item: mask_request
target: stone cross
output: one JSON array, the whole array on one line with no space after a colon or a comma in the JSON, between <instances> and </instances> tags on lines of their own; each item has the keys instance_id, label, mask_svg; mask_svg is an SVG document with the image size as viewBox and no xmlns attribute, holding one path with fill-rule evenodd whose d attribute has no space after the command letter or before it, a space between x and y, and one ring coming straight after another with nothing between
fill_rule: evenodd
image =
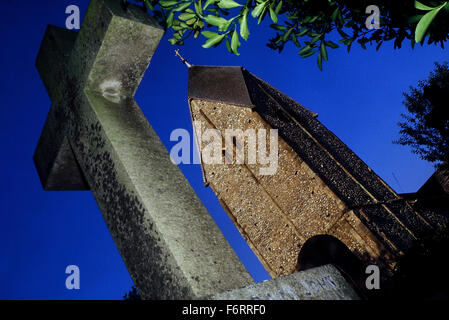
<instances>
[{"instance_id":1,"label":"stone cross","mask_svg":"<svg viewBox=\"0 0 449 320\"><path fill-rule=\"evenodd\" d=\"M36 61L37 68L52 101L52 105L34 156L35 165L45 190L91 190L138 291L144 299L356 299L357 295L334 266L325 266L262 283L255 284L177 166L171 162L169 154L133 99L135 93L152 56L163 34L163 29L138 7L130 5L125 12L120 5L120 0L92 0L79 33L51 26L47 30Z\"/></svg>"},{"instance_id":2,"label":"stone cross","mask_svg":"<svg viewBox=\"0 0 449 320\"><path fill-rule=\"evenodd\" d=\"M34 156L35 164L45 190L91 190L137 289L143 298L176 299L198 298L245 286L253 281L179 169L170 160L169 154L133 99L135 93L152 56L164 32L149 16L136 6L130 5L125 12L120 5L120 0L92 0L79 33L49 26L42 43L36 64L45 86L53 102Z\"/></svg>"}]
</instances>

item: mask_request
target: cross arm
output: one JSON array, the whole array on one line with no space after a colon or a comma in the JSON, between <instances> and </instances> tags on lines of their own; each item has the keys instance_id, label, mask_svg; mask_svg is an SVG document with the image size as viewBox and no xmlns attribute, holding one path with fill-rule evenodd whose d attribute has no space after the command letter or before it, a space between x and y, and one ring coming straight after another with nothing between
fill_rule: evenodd
<instances>
[{"instance_id":1,"label":"cross arm","mask_svg":"<svg viewBox=\"0 0 449 320\"><path fill-rule=\"evenodd\" d=\"M77 32L49 25L46 30L38 55L36 61L36 66L41 78L52 101L57 100L64 85L67 74L67 67L71 51L72 51L76 38Z\"/></svg>"},{"instance_id":2,"label":"cross arm","mask_svg":"<svg viewBox=\"0 0 449 320\"><path fill-rule=\"evenodd\" d=\"M36 61L36 66L48 93L54 104L50 110L34 155L34 162L41 181L42 185L45 190L90 190L80 169L64 131L64 124L58 118L58 113L61 113L61 101L66 91L67 68L71 53L78 33L76 32L49 25L46 30Z\"/></svg>"},{"instance_id":3,"label":"cross arm","mask_svg":"<svg viewBox=\"0 0 449 320\"><path fill-rule=\"evenodd\" d=\"M77 79L77 85L87 91L94 91L114 95L118 98L133 97L139 85L159 42L165 32L153 18L136 5L129 5L125 12L120 5L120 1L112 0L92 0L83 22L82 26L73 49L69 65L70 76Z\"/></svg>"}]
</instances>

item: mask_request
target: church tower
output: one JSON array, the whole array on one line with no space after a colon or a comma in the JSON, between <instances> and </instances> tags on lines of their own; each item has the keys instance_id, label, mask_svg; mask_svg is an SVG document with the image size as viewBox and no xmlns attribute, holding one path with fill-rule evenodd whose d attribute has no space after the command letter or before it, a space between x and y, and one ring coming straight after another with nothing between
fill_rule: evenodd
<instances>
[{"instance_id":1,"label":"church tower","mask_svg":"<svg viewBox=\"0 0 449 320\"><path fill-rule=\"evenodd\" d=\"M388 274L392 272L397 260L421 234L442 226L442 220L431 212L424 210L418 211L392 189L341 141L317 119L317 115L241 67L189 66L188 98L205 184L213 189L223 207L271 276L277 277L316 265L325 255L334 262L339 247L343 247L365 265L375 264ZM221 133L222 149L219 155L220 162L210 161L211 139L217 132ZM275 170L269 170L269 164L258 161L268 157L264 150L273 150L276 143L277 147ZM233 137L229 148L228 131L244 133L241 137ZM245 157L238 162L237 152L243 150ZM257 148L248 147L250 141L257 140ZM250 158L255 149L257 154L255 163ZM263 139L259 132L266 133Z\"/></svg>"}]
</instances>

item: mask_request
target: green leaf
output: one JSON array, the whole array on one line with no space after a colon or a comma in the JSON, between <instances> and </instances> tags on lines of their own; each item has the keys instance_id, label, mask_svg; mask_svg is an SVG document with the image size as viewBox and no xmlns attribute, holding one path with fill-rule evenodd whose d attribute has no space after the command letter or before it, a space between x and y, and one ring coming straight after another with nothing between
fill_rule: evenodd
<instances>
[{"instance_id":1,"label":"green leaf","mask_svg":"<svg viewBox=\"0 0 449 320\"><path fill-rule=\"evenodd\" d=\"M204 20L211 25L216 26L217 26L219 31L226 31L229 26L234 19L238 17L237 16L229 20L227 20L221 17L217 17L212 15L206 15L208 16L204 17Z\"/></svg>"},{"instance_id":2,"label":"green leaf","mask_svg":"<svg viewBox=\"0 0 449 320\"><path fill-rule=\"evenodd\" d=\"M318 15L316 16L315 16L311 19L310 19L309 23L312 23L316 21L320 16Z\"/></svg>"},{"instance_id":3,"label":"green leaf","mask_svg":"<svg viewBox=\"0 0 449 320\"><path fill-rule=\"evenodd\" d=\"M338 15L340 11L340 9L338 6L334 11L331 16L331 20L334 21L336 20Z\"/></svg>"},{"instance_id":4,"label":"green leaf","mask_svg":"<svg viewBox=\"0 0 449 320\"><path fill-rule=\"evenodd\" d=\"M219 0L207 0L203 8L203 10L206 10L208 6L218 1Z\"/></svg>"},{"instance_id":5,"label":"green leaf","mask_svg":"<svg viewBox=\"0 0 449 320\"><path fill-rule=\"evenodd\" d=\"M307 16L300 22L303 23L307 23L311 20L311 16Z\"/></svg>"},{"instance_id":6,"label":"green leaf","mask_svg":"<svg viewBox=\"0 0 449 320\"><path fill-rule=\"evenodd\" d=\"M282 35L281 40L283 41L287 41L293 30L291 27L287 32Z\"/></svg>"},{"instance_id":7,"label":"green leaf","mask_svg":"<svg viewBox=\"0 0 449 320\"><path fill-rule=\"evenodd\" d=\"M321 34L317 34L319 35L315 35L312 39L311 42L312 44L316 42L320 39L322 35Z\"/></svg>"},{"instance_id":8,"label":"green leaf","mask_svg":"<svg viewBox=\"0 0 449 320\"><path fill-rule=\"evenodd\" d=\"M323 58L322 57L321 53L318 54L317 62L318 66L321 71L323 70L322 65Z\"/></svg>"},{"instance_id":9,"label":"green leaf","mask_svg":"<svg viewBox=\"0 0 449 320\"><path fill-rule=\"evenodd\" d=\"M196 17L196 15L192 13L184 13L180 14L178 18L181 20L186 21L191 19L195 17Z\"/></svg>"},{"instance_id":10,"label":"green leaf","mask_svg":"<svg viewBox=\"0 0 449 320\"><path fill-rule=\"evenodd\" d=\"M384 41L380 41L376 47L376 51L378 51L381 46L383 42ZM412 47L413 49L413 44Z\"/></svg>"},{"instance_id":11,"label":"green leaf","mask_svg":"<svg viewBox=\"0 0 449 320\"><path fill-rule=\"evenodd\" d=\"M227 20L221 17L217 17L213 15L208 15L204 17L205 22L211 25L220 27L228 22Z\"/></svg>"},{"instance_id":12,"label":"green leaf","mask_svg":"<svg viewBox=\"0 0 449 320\"><path fill-rule=\"evenodd\" d=\"M287 30L287 27L282 25L272 24L271 23L270 27L276 30L281 31Z\"/></svg>"},{"instance_id":13,"label":"green leaf","mask_svg":"<svg viewBox=\"0 0 449 320\"><path fill-rule=\"evenodd\" d=\"M178 40L182 38L182 34L184 33L184 30L182 30L177 32L173 35L174 40L175 39Z\"/></svg>"},{"instance_id":14,"label":"green leaf","mask_svg":"<svg viewBox=\"0 0 449 320\"><path fill-rule=\"evenodd\" d=\"M334 49L339 48L339 46L333 42L331 41L327 41L325 42L326 46L330 47Z\"/></svg>"},{"instance_id":15,"label":"green leaf","mask_svg":"<svg viewBox=\"0 0 449 320\"><path fill-rule=\"evenodd\" d=\"M300 55L301 55L311 50L312 48L308 45L307 45L301 49L298 53Z\"/></svg>"},{"instance_id":16,"label":"green leaf","mask_svg":"<svg viewBox=\"0 0 449 320\"><path fill-rule=\"evenodd\" d=\"M343 29L337 28L337 29L338 33L344 38L348 38L351 37L342 30Z\"/></svg>"},{"instance_id":17,"label":"green leaf","mask_svg":"<svg viewBox=\"0 0 449 320\"><path fill-rule=\"evenodd\" d=\"M196 13L201 17L202 17L203 13L202 9L201 0L197 2L195 1L194 0L194 5Z\"/></svg>"},{"instance_id":18,"label":"green leaf","mask_svg":"<svg viewBox=\"0 0 449 320\"><path fill-rule=\"evenodd\" d=\"M191 25L195 23L197 21L196 17L191 19L190 19L186 21L187 26L188 25Z\"/></svg>"},{"instance_id":19,"label":"green leaf","mask_svg":"<svg viewBox=\"0 0 449 320\"><path fill-rule=\"evenodd\" d=\"M299 37L303 36L309 32L309 30L310 29L306 28L302 30L297 34Z\"/></svg>"},{"instance_id":20,"label":"green leaf","mask_svg":"<svg viewBox=\"0 0 449 320\"><path fill-rule=\"evenodd\" d=\"M434 9L436 8L430 7L428 6L423 4L418 1L415 1L415 8L421 10L429 11Z\"/></svg>"},{"instance_id":21,"label":"green leaf","mask_svg":"<svg viewBox=\"0 0 449 320\"><path fill-rule=\"evenodd\" d=\"M154 8L149 1L150 0L144 0L145 5L152 11L156 10Z\"/></svg>"},{"instance_id":22,"label":"green leaf","mask_svg":"<svg viewBox=\"0 0 449 320\"><path fill-rule=\"evenodd\" d=\"M341 13L341 11L338 12L337 20L340 26L343 26L344 25L344 21L343 17Z\"/></svg>"},{"instance_id":23,"label":"green leaf","mask_svg":"<svg viewBox=\"0 0 449 320\"><path fill-rule=\"evenodd\" d=\"M263 2L259 4L253 9L253 10L251 14L253 18L257 18L262 12L264 8L265 10L266 2Z\"/></svg>"},{"instance_id":24,"label":"green leaf","mask_svg":"<svg viewBox=\"0 0 449 320\"><path fill-rule=\"evenodd\" d=\"M209 48L220 43L224 38L227 35L225 34L217 34L216 36L212 37L205 42L202 46L204 48Z\"/></svg>"},{"instance_id":25,"label":"green leaf","mask_svg":"<svg viewBox=\"0 0 449 320\"><path fill-rule=\"evenodd\" d=\"M351 42L347 44L347 51L349 54L352 44L352 40Z\"/></svg>"},{"instance_id":26,"label":"green leaf","mask_svg":"<svg viewBox=\"0 0 449 320\"><path fill-rule=\"evenodd\" d=\"M233 53L232 50L230 42L228 38L226 40L226 44L227 50L231 53Z\"/></svg>"},{"instance_id":27,"label":"green leaf","mask_svg":"<svg viewBox=\"0 0 449 320\"><path fill-rule=\"evenodd\" d=\"M186 2L188 3L183 3L178 6L177 7L174 11L178 12L181 11L182 11L191 5L191 2Z\"/></svg>"},{"instance_id":28,"label":"green leaf","mask_svg":"<svg viewBox=\"0 0 449 320\"><path fill-rule=\"evenodd\" d=\"M233 20L237 18L239 16L236 16L229 20L226 20L226 23L225 23L218 27L218 30L221 31L226 31L229 27Z\"/></svg>"},{"instance_id":29,"label":"green leaf","mask_svg":"<svg viewBox=\"0 0 449 320\"><path fill-rule=\"evenodd\" d=\"M178 20L176 20L180 22L179 25L184 28L188 28L188 26L185 22Z\"/></svg>"},{"instance_id":30,"label":"green leaf","mask_svg":"<svg viewBox=\"0 0 449 320\"><path fill-rule=\"evenodd\" d=\"M314 52L316 51L312 50L310 51L305 53L301 55L302 58L306 58L311 56L316 53Z\"/></svg>"},{"instance_id":31,"label":"green leaf","mask_svg":"<svg viewBox=\"0 0 449 320\"><path fill-rule=\"evenodd\" d=\"M283 1L281 0L276 7L275 12L275 13L277 16L282 8Z\"/></svg>"},{"instance_id":32,"label":"green leaf","mask_svg":"<svg viewBox=\"0 0 449 320\"><path fill-rule=\"evenodd\" d=\"M324 40L321 44L320 49L320 55L321 55L323 60L326 61L328 61L328 57L326 48Z\"/></svg>"},{"instance_id":33,"label":"green leaf","mask_svg":"<svg viewBox=\"0 0 449 320\"><path fill-rule=\"evenodd\" d=\"M438 13L447 3L447 2L443 3L443 4L424 15L419 22L416 27L415 32L415 41L416 43L420 43L423 39L430 25Z\"/></svg>"},{"instance_id":34,"label":"green leaf","mask_svg":"<svg viewBox=\"0 0 449 320\"><path fill-rule=\"evenodd\" d=\"M172 1L159 1L159 4L163 7L165 8L170 7L178 3L178 1L170 0Z\"/></svg>"},{"instance_id":35,"label":"green leaf","mask_svg":"<svg viewBox=\"0 0 449 320\"><path fill-rule=\"evenodd\" d=\"M174 12L172 11L167 18L166 22L168 27L171 27L173 24Z\"/></svg>"},{"instance_id":36,"label":"green leaf","mask_svg":"<svg viewBox=\"0 0 449 320\"><path fill-rule=\"evenodd\" d=\"M278 22L278 18L275 12L271 6L269 8L270 16L272 20L275 24Z\"/></svg>"},{"instance_id":37,"label":"green leaf","mask_svg":"<svg viewBox=\"0 0 449 320\"><path fill-rule=\"evenodd\" d=\"M296 36L294 35L293 34L292 39L293 43L299 48L301 47L300 43L298 41Z\"/></svg>"},{"instance_id":38,"label":"green leaf","mask_svg":"<svg viewBox=\"0 0 449 320\"><path fill-rule=\"evenodd\" d=\"M234 54L239 55L238 50L239 46L240 48L240 43L238 34L236 30L237 29L235 29L232 36L231 44L231 48Z\"/></svg>"},{"instance_id":39,"label":"green leaf","mask_svg":"<svg viewBox=\"0 0 449 320\"><path fill-rule=\"evenodd\" d=\"M245 8L243 14L243 15L240 21L240 36L247 41L250 33L249 32L248 26L247 23L247 19L249 11L249 9L247 8Z\"/></svg>"},{"instance_id":40,"label":"green leaf","mask_svg":"<svg viewBox=\"0 0 449 320\"><path fill-rule=\"evenodd\" d=\"M238 7L243 5L240 4L232 0L220 0L220 3L219 1L218 6L222 9L230 9Z\"/></svg>"},{"instance_id":41,"label":"green leaf","mask_svg":"<svg viewBox=\"0 0 449 320\"><path fill-rule=\"evenodd\" d=\"M261 14L259 16L257 24L258 23L259 25L264 18L266 13L267 7L266 5L262 10Z\"/></svg>"},{"instance_id":42,"label":"green leaf","mask_svg":"<svg viewBox=\"0 0 449 320\"><path fill-rule=\"evenodd\" d=\"M205 26L205 23L202 21L200 20L198 21L197 22L197 26L195 26L201 29Z\"/></svg>"},{"instance_id":43,"label":"green leaf","mask_svg":"<svg viewBox=\"0 0 449 320\"><path fill-rule=\"evenodd\" d=\"M214 32L208 31L204 31L200 33L207 38L212 38L218 36L219 34Z\"/></svg>"}]
</instances>

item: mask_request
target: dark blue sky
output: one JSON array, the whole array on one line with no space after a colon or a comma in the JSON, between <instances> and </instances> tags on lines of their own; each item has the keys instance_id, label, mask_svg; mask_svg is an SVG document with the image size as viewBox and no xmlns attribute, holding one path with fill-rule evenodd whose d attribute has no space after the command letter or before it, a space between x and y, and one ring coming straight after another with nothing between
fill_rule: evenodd
<instances>
[{"instance_id":1,"label":"dark blue sky","mask_svg":"<svg viewBox=\"0 0 449 320\"><path fill-rule=\"evenodd\" d=\"M0 62L2 77L0 89L0 141L2 182L0 186L0 299L119 299L132 286L132 282L90 192L43 192L33 163L32 157L50 106L50 101L37 72L34 63L47 24L65 27L65 8L69 5L79 5L83 16L87 7L88 0L62 0L18 1L2 0L0 4ZM378 53L372 47L365 51L355 46L349 55L344 48L329 52L329 61L321 73L316 65L316 58L300 59L293 44L288 45L281 55L265 46L270 33L269 21L258 27L251 21L249 43L243 43L238 57L231 55L222 47L207 50L200 47L205 38L189 41L180 51L194 65L241 65L279 89L319 115L319 119L362 158L368 165L398 192L415 192L433 172L432 165L421 160L407 148L391 144L398 136L397 123L405 110L402 104L402 92L428 76L434 61L441 62L448 59L445 51L437 47L418 47L413 51L408 44L401 50L393 50L391 44L384 45ZM191 129L187 100L187 70L176 57L166 35L158 48L136 95L136 100L168 149L175 144L169 140L171 130L179 128ZM203 186L199 165L181 165L181 169L249 271L257 282L269 278L219 205L211 190ZM65 287L65 267L72 264L79 265L81 273L81 289L69 291Z\"/></svg>"}]
</instances>

